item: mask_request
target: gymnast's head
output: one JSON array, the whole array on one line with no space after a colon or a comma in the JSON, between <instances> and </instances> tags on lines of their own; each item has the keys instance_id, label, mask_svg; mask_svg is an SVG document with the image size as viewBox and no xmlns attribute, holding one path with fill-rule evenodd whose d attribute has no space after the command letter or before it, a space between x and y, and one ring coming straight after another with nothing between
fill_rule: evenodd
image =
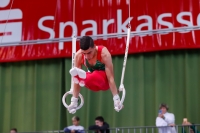
<instances>
[{"instance_id":1,"label":"gymnast's head","mask_svg":"<svg viewBox=\"0 0 200 133\"><path fill-rule=\"evenodd\" d=\"M95 55L96 53L96 49L93 39L89 36L83 36L80 40L80 48L83 55L84 53L85 58L88 60L92 59Z\"/></svg>"}]
</instances>

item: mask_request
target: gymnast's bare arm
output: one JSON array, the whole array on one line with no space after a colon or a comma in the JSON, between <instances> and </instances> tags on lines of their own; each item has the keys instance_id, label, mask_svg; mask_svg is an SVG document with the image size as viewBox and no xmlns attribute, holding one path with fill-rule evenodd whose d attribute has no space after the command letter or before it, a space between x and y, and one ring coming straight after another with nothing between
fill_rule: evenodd
<instances>
[{"instance_id":1,"label":"gymnast's bare arm","mask_svg":"<svg viewBox=\"0 0 200 133\"><path fill-rule=\"evenodd\" d=\"M75 67L82 69L80 68L82 68L82 65L83 63L81 50L79 50L76 52L75 59L75 65L74 63ZM73 92L73 96L76 98L78 98L78 94L80 93L80 85L79 84L75 84L75 82L73 86L74 86Z\"/></svg>"},{"instance_id":2,"label":"gymnast's bare arm","mask_svg":"<svg viewBox=\"0 0 200 133\"><path fill-rule=\"evenodd\" d=\"M102 63L106 64L105 65L105 70L107 77L109 83L110 89L113 95L114 96L119 93L118 92L115 82L114 77L113 67L112 58L110 53L106 47L105 46L102 50L101 56L102 58Z\"/></svg>"}]
</instances>

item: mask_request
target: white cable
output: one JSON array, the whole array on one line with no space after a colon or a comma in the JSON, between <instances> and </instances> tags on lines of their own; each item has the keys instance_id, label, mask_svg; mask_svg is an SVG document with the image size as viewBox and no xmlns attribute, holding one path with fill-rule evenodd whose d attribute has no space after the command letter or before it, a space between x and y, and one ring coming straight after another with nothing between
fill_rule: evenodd
<instances>
[{"instance_id":1,"label":"white cable","mask_svg":"<svg viewBox=\"0 0 200 133\"><path fill-rule=\"evenodd\" d=\"M74 0L73 9L73 21L75 24L75 0Z\"/></svg>"},{"instance_id":2,"label":"white cable","mask_svg":"<svg viewBox=\"0 0 200 133\"><path fill-rule=\"evenodd\" d=\"M74 88L73 84L74 85L72 77L71 78L71 87L70 91L67 92L63 95L62 100L63 105L64 105L67 109L69 105L67 105L66 101L65 101L67 96L69 95L73 95L73 86ZM76 38L74 35L72 38L72 68L75 66L74 62L75 64L75 60L76 46ZM84 103L84 99L82 95L79 93L79 98L80 96L81 101L80 105L76 108L76 110L74 110L71 112L70 113L74 114L76 111L77 110L81 108L82 107Z\"/></svg>"},{"instance_id":3,"label":"white cable","mask_svg":"<svg viewBox=\"0 0 200 133\"><path fill-rule=\"evenodd\" d=\"M119 91L122 91L122 96L120 101L120 105L123 106L124 98L125 100L126 91L124 85L123 81L124 83L124 77L126 66L127 59L128 55L130 40L131 25L130 24L130 0L129 2L129 21L127 31L127 37L126 46L124 60L122 70L121 80L120 84ZM116 107L115 106L115 109L118 113L120 110L120 108Z\"/></svg>"},{"instance_id":4,"label":"white cable","mask_svg":"<svg viewBox=\"0 0 200 133\"><path fill-rule=\"evenodd\" d=\"M130 23L130 0L129 1L129 25Z\"/></svg>"},{"instance_id":5,"label":"white cable","mask_svg":"<svg viewBox=\"0 0 200 133\"><path fill-rule=\"evenodd\" d=\"M124 59L122 71L121 80L120 85L123 84L124 80L124 77L126 65L128 54L129 47L130 41L130 32L131 28L128 28L127 31L127 37L126 46Z\"/></svg>"},{"instance_id":6,"label":"white cable","mask_svg":"<svg viewBox=\"0 0 200 133\"><path fill-rule=\"evenodd\" d=\"M58 0L57 1L55 10L54 19L55 17L53 25L53 31L55 31L55 27L57 14L58 2Z\"/></svg>"},{"instance_id":7,"label":"white cable","mask_svg":"<svg viewBox=\"0 0 200 133\"><path fill-rule=\"evenodd\" d=\"M75 61L76 47L76 40L77 40L75 31L73 31L72 42L72 68L75 67ZM73 21L75 24L75 0L74 0L73 7ZM71 87L70 91L74 92L73 91L73 86L74 88L73 83L74 85L73 81L73 77L71 77Z\"/></svg>"},{"instance_id":8,"label":"white cable","mask_svg":"<svg viewBox=\"0 0 200 133\"><path fill-rule=\"evenodd\" d=\"M76 45L77 37L76 39L76 34L74 31L72 38L72 68L76 67L75 66L75 60L76 49ZM69 94L72 95L73 95L74 85L73 78L71 75L71 86L70 91L67 92L63 95L62 100L63 104L67 109L69 105L67 105L65 100L66 98ZM84 103L84 99L83 96L79 93L78 97L79 96L81 100L81 101L80 105L75 109L69 111L69 113L75 114L73 113L77 112L75 111L79 109L83 106ZM73 17L73 21L75 24L75 0L74 0Z\"/></svg>"}]
</instances>

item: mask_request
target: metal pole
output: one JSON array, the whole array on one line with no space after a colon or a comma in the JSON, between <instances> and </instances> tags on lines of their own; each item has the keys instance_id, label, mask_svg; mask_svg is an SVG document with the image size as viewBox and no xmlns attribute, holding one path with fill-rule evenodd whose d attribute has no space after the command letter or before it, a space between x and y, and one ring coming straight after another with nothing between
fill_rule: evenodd
<instances>
[{"instance_id":1,"label":"metal pole","mask_svg":"<svg viewBox=\"0 0 200 133\"><path fill-rule=\"evenodd\" d=\"M144 36L156 34L164 34L174 32L182 32L186 31L199 30L200 28L200 26L194 26L190 27L184 27L168 28L164 29L148 30L137 32L135 31L130 33L131 38L132 37L137 36ZM71 37L67 37L65 38L58 38L48 39L32 40L22 41L10 42L6 42L0 43L0 47L11 46L27 45L34 44L45 44L49 43L66 42L72 42ZM105 34L91 35L92 38L103 39L104 37L111 38L124 37L128 34L125 32L120 34L118 33ZM80 36L78 36L77 39L78 40L82 37Z\"/></svg>"}]
</instances>

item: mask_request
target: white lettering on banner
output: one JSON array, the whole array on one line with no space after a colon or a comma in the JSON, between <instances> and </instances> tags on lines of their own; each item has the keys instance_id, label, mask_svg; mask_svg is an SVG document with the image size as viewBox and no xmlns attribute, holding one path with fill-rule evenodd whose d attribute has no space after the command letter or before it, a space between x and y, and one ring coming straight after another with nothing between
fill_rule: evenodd
<instances>
[{"instance_id":1,"label":"white lettering on banner","mask_svg":"<svg viewBox=\"0 0 200 133\"><path fill-rule=\"evenodd\" d=\"M172 14L170 13L164 13L160 15L159 15L157 20L160 25L167 26L169 28L173 28L174 27L173 24L167 21L164 21L163 18L168 17L172 17ZM169 34L167 33L161 33L164 34ZM159 27L159 29L160 29L160 28Z\"/></svg>"},{"instance_id":2,"label":"white lettering on banner","mask_svg":"<svg viewBox=\"0 0 200 133\"><path fill-rule=\"evenodd\" d=\"M142 31L142 28L147 26L148 28L148 30L152 30L153 29L152 26L153 28L152 23L152 18L151 17L147 15L142 15L144 16L140 16L139 15L138 20L142 20L143 19L147 20L147 23L143 23L138 26L137 25L136 31L138 32ZM140 35L143 36L145 35Z\"/></svg>"},{"instance_id":3,"label":"white lettering on banner","mask_svg":"<svg viewBox=\"0 0 200 133\"><path fill-rule=\"evenodd\" d=\"M63 23L65 22L60 22L59 36L60 38L64 38L64 32L66 27L69 26L72 28L72 32L71 37L72 36L74 35L72 34L75 34L76 35L78 31L77 30L77 26L74 22L70 21L67 22ZM73 32L76 32L74 33Z\"/></svg>"},{"instance_id":4,"label":"white lettering on banner","mask_svg":"<svg viewBox=\"0 0 200 133\"><path fill-rule=\"evenodd\" d=\"M108 34L108 26L113 23L114 23L114 19L109 19L111 20L104 19L103 22L103 34ZM106 35L104 38L103 36L103 40L107 40L107 39Z\"/></svg>"},{"instance_id":5,"label":"white lettering on banner","mask_svg":"<svg viewBox=\"0 0 200 133\"><path fill-rule=\"evenodd\" d=\"M0 5L1 8L5 7L9 4L10 0L1 0Z\"/></svg>"},{"instance_id":6,"label":"white lettering on banner","mask_svg":"<svg viewBox=\"0 0 200 133\"><path fill-rule=\"evenodd\" d=\"M123 29L123 32L127 32L127 27L125 27L129 24L127 23L133 19L133 17L127 18L126 20L122 25L122 10L117 10L117 33L119 34L123 33L122 32ZM119 37L117 38L121 38L123 37Z\"/></svg>"},{"instance_id":7,"label":"white lettering on banner","mask_svg":"<svg viewBox=\"0 0 200 133\"><path fill-rule=\"evenodd\" d=\"M0 13L0 21L14 20L18 19L22 19L22 11L19 9L12 9L10 10L1 10Z\"/></svg>"},{"instance_id":8,"label":"white lettering on banner","mask_svg":"<svg viewBox=\"0 0 200 133\"><path fill-rule=\"evenodd\" d=\"M48 32L50 35L49 39L55 38L55 33L53 29L45 26L43 24L44 21L49 20L54 20L54 16L47 16L43 17L39 20L38 25L39 29L43 31Z\"/></svg>"},{"instance_id":9,"label":"white lettering on banner","mask_svg":"<svg viewBox=\"0 0 200 133\"><path fill-rule=\"evenodd\" d=\"M4 36L0 36L0 42L10 42L21 41L22 29L22 22L10 22L6 24L2 23L4 24L0 24L0 34L1 32L5 33Z\"/></svg>"},{"instance_id":10,"label":"white lettering on banner","mask_svg":"<svg viewBox=\"0 0 200 133\"><path fill-rule=\"evenodd\" d=\"M64 38L64 33L66 26L71 26L72 30L73 31L71 36L75 35L73 34L77 35L78 30L77 32L77 26L74 22L70 21L64 23L62 22L60 23L59 36L59 38ZM59 48L61 51L64 47L64 42L59 42Z\"/></svg>"},{"instance_id":11,"label":"white lettering on banner","mask_svg":"<svg viewBox=\"0 0 200 133\"><path fill-rule=\"evenodd\" d=\"M3 42L17 41L21 41L22 31L22 23L21 21L19 22L15 22L1 23L0 26L0 33L4 36L0 36L0 40ZM9 10L1 10L0 13L0 21L17 19L22 19L22 11L19 9L13 9ZM53 28L45 26L44 23L46 21L53 21L55 20L54 16L45 16L41 18L40 18L38 22L38 28L42 31L49 33L49 39L54 38L55 38L55 32ZM116 23L117 29L117 33L120 34L127 31L127 26L129 21L133 20L133 17L128 18L124 21L122 21L122 16L123 14L121 9L118 9L116 13L117 13ZM153 20L151 16L147 15L137 16L137 21L145 20L145 22L143 22L136 26L134 31L141 32L145 26L148 30L152 30L153 28ZM193 17L191 12L181 12L177 14L176 18L177 22L181 24L189 27L194 25L192 16ZM80 32L79 32L81 36L86 35L88 31L89 32L92 32L92 35L97 35L98 33L98 29L97 27L98 23L94 20L84 20L83 22L82 20L82 25L91 25L91 26L84 29ZM168 28L173 28L174 26L172 22L164 20L166 18L170 18L174 14L170 13L163 13L158 16L158 17L154 22L157 22L160 26L155 28L161 29L161 26L165 26ZM75 33L76 34L78 33L78 29L77 24L71 21L66 21L68 22L60 22L59 25L59 38L64 38L65 28L69 25ZM113 19L102 19L102 29L103 33L101 34L108 34L108 26L115 23L115 19L111 18ZM1 6L2 7L3 7L7 6L10 1L11 0L4 0ZM200 14L198 14L196 22L200 27ZM178 33L187 33L192 31L181 31ZM107 40L107 36L102 39ZM60 47L63 43L64 42L60 42ZM164 34L170 34L168 33L161 33ZM187 19L183 17L188 17ZM8 19L8 15L9 13L9 17ZM122 37L117 37L120 38Z\"/></svg>"},{"instance_id":12,"label":"white lettering on banner","mask_svg":"<svg viewBox=\"0 0 200 133\"><path fill-rule=\"evenodd\" d=\"M198 14L197 19L197 25L200 26L200 14Z\"/></svg>"},{"instance_id":13,"label":"white lettering on banner","mask_svg":"<svg viewBox=\"0 0 200 133\"><path fill-rule=\"evenodd\" d=\"M89 28L85 28L83 31L82 29L81 36L85 36L88 31L92 31L92 35L97 35L97 23L93 20L87 20L82 22L83 25L87 24L91 24L93 26Z\"/></svg>"},{"instance_id":14,"label":"white lettering on banner","mask_svg":"<svg viewBox=\"0 0 200 133\"><path fill-rule=\"evenodd\" d=\"M182 12L177 15L177 20L179 23L187 25L189 28L189 26L193 26L192 21L192 16L191 12ZM191 21L186 20L185 21L182 17L185 16L189 16L190 20ZM182 33L187 33L191 31L182 31L184 32L179 32Z\"/></svg>"},{"instance_id":15,"label":"white lettering on banner","mask_svg":"<svg viewBox=\"0 0 200 133\"><path fill-rule=\"evenodd\" d=\"M22 24L21 20L23 16L22 14L23 14L21 10L19 9L11 9L9 10L1 10L0 13L0 21L6 21L8 22L2 23L0 23L0 42L4 43L5 42L10 42L21 41L22 31ZM8 0L3 0L1 4L0 3L0 7L4 7L8 5L10 1ZM19 20L19 22L9 22L7 21L10 20Z\"/></svg>"},{"instance_id":16,"label":"white lettering on banner","mask_svg":"<svg viewBox=\"0 0 200 133\"><path fill-rule=\"evenodd\" d=\"M143 31L142 30L145 26L149 30L153 30L153 24L153 20L151 16L147 15L137 16L137 21L145 20L145 22L138 24L135 29L137 32ZM123 10L119 9L117 11L117 33L120 34L127 31L127 27L126 26L128 25L129 21L133 20L133 17L128 18L124 21L122 23L122 11ZM80 32L79 32L81 36L87 35L85 34L88 32L92 32L92 35L97 35L98 33L98 29L97 27L98 23L94 20L84 20L83 22L82 20L82 25L91 25L91 26L84 29ZM192 12L181 12L176 16L177 22L178 22L187 26L193 26ZM161 26L165 26L168 28L174 28L174 26L172 22L164 20L164 18L168 18L172 17L173 14L171 13L163 13L158 16L158 17L154 22L156 22L159 24L159 28L158 26L157 29L161 29ZM52 28L45 26L44 26L43 22L49 20L53 20L54 22L54 17L52 16L45 16L40 19L38 23L38 28L43 31L44 31L50 34L50 37L48 38L54 38L55 36L55 32ZM76 23L75 23L71 21L66 21L68 22L60 22L59 27L59 38L64 38L65 28L68 26L70 26L77 36L78 31L78 27L77 27ZM101 34L108 34L108 26L116 22L115 21L114 19L103 19L102 26L103 33ZM199 25L200 27L200 14L198 14L197 21L197 25ZM180 32L178 33L187 33L191 31L184 31ZM185 16L189 16L189 20L184 19ZM63 44L63 42L59 42L60 46L64 45ZM102 38L105 40L108 38L106 37ZM161 33L164 34L170 34L168 33ZM120 38L122 37L117 37Z\"/></svg>"}]
</instances>

